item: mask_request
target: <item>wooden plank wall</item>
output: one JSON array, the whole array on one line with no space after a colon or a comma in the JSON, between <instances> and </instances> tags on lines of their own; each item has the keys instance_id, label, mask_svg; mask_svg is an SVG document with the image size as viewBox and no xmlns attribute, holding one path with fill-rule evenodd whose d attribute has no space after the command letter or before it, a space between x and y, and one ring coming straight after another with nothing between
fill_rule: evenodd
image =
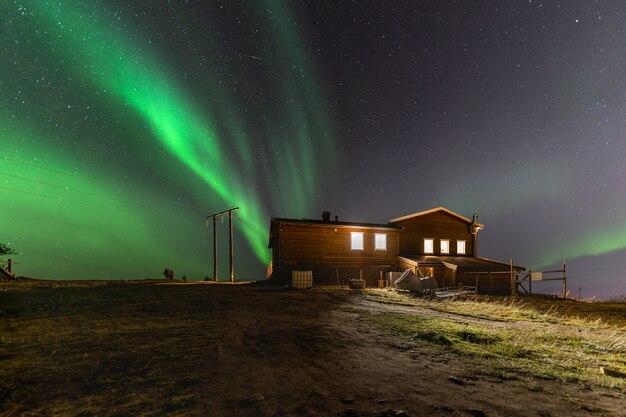
<instances>
[{"instance_id":1,"label":"wooden plank wall","mask_svg":"<svg viewBox=\"0 0 626 417\"><path fill-rule=\"evenodd\" d=\"M439 211L428 214L396 222L395 221L394 225L405 227L400 236L400 242L399 253L409 255L424 254L424 238L435 238L433 255L440 255L440 239L450 239L450 256L456 256L456 240L466 240L466 256L472 256L473 250L473 244L472 235L470 232L470 224L443 211Z\"/></svg>"},{"instance_id":2,"label":"wooden plank wall","mask_svg":"<svg viewBox=\"0 0 626 417\"><path fill-rule=\"evenodd\" d=\"M388 264L395 265L398 252L398 236L399 230L389 229L363 228L335 225L331 222L327 224L307 224L281 223L278 231L280 250L280 264L289 266L306 265L315 265L319 267L343 265L371 265ZM364 250L351 250L351 232L364 232ZM387 250L375 250L374 237L375 233L387 233Z\"/></svg>"},{"instance_id":3,"label":"wooden plank wall","mask_svg":"<svg viewBox=\"0 0 626 417\"><path fill-rule=\"evenodd\" d=\"M466 274L462 269L461 271L457 271L459 279L464 285L473 286L477 284L479 294L491 294L498 295L496 294L505 295L511 293L511 288L510 273L491 273L493 274L483 273L477 274L470 271Z\"/></svg>"}]
</instances>

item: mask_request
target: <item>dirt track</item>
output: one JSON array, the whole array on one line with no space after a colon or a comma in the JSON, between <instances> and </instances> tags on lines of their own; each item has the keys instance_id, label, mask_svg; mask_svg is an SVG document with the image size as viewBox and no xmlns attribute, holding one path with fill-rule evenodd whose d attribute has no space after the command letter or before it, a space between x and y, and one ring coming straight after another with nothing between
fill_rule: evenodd
<instances>
[{"instance_id":1,"label":"dirt track","mask_svg":"<svg viewBox=\"0 0 626 417\"><path fill-rule=\"evenodd\" d=\"M344 291L302 291L222 285L118 285L92 288L39 288L0 292L0 336L0 411L5 415L164 415L266 416L301 415L338 416L485 416L576 416L605 415L626 416L626 400L611 390L535 379L521 374L515 381L488 376L452 354L432 357L375 327L363 318L363 313L379 314L399 307L367 301L361 294ZM418 314L442 314L425 309Z\"/></svg>"}]
</instances>

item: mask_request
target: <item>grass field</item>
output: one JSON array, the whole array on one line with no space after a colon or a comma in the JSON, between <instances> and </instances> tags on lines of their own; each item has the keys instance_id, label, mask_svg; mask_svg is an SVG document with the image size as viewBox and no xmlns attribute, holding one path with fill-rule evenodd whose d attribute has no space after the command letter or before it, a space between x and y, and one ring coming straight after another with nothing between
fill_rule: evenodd
<instances>
[{"instance_id":1,"label":"grass field","mask_svg":"<svg viewBox=\"0 0 626 417\"><path fill-rule=\"evenodd\" d=\"M130 283L120 282L35 282L0 285L0 415L86 415L343 416L527 416L626 416L626 380L618 375L626 370L626 303L582 303L558 300L486 297L460 300L436 301L387 290L354 291L331 289L300 291L240 285L157 282Z\"/></svg>"},{"instance_id":2,"label":"grass field","mask_svg":"<svg viewBox=\"0 0 626 417\"><path fill-rule=\"evenodd\" d=\"M591 386L606 386L626 391L626 379L607 377L602 372L626 375L626 303L591 303L527 297L474 297L465 299L435 300L415 297L409 294L386 291L368 291L367 298L376 302L428 309L443 314L416 314L412 311L368 315L371 321L387 331L429 346L440 345L442 353L452 351L461 356L489 362L489 367L483 364L482 368L493 374L498 372L505 374L528 372L539 378L546 378L587 384Z\"/></svg>"}]
</instances>

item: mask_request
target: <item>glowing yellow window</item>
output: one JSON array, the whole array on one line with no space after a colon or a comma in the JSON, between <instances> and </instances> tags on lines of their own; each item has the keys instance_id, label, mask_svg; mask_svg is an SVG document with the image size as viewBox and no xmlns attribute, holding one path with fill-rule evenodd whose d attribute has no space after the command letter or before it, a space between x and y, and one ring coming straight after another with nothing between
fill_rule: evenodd
<instances>
[{"instance_id":1,"label":"glowing yellow window","mask_svg":"<svg viewBox=\"0 0 626 417\"><path fill-rule=\"evenodd\" d=\"M351 232L351 249L354 250L362 250L364 249L363 242L363 232Z\"/></svg>"},{"instance_id":2,"label":"glowing yellow window","mask_svg":"<svg viewBox=\"0 0 626 417\"><path fill-rule=\"evenodd\" d=\"M376 233L375 236L375 250L387 250L387 238L386 240L387 235L386 234L382 234Z\"/></svg>"},{"instance_id":3,"label":"glowing yellow window","mask_svg":"<svg viewBox=\"0 0 626 417\"><path fill-rule=\"evenodd\" d=\"M432 254L434 251L434 239L426 238L424 240L424 253L427 254Z\"/></svg>"},{"instance_id":4,"label":"glowing yellow window","mask_svg":"<svg viewBox=\"0 0 626 417\"><path fill-rule=\"evenodd\" d=\"M465 254L466 252L466 241L464 240L457 240L457 254Z\"/></svg>"},{"instance_id":5,"label":"glowing yellow window","mask_svg":"<svg viewBox=\"0 0 626 417\"><path fill-rule=\"evenodd\" d=\"M449 254L450 250L450 241L447 239L441 239L440 242L440 248L441 254Z\"/></svg>"}]
</instances>

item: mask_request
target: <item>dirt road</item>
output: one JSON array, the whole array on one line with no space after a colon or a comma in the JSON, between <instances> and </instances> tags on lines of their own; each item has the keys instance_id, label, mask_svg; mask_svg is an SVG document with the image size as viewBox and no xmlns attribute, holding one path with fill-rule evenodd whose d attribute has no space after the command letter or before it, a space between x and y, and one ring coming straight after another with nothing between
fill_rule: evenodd
<instances>
[{"instance_id":1,"label":"dirt road","mask_svg":"<svg viewBox=\"0 0 626 417\"><path fill-rule=\"evenodd\" d=\"M282 289L221 285L139 285L135 284L77 288L32 288L0 291L0 412L4 415L120 415L307 416L626 416L626 399L615 390L536 379L526 374L510 380L497 377L453 353L430 355L367 321L367 314L381 314L398 307L369 301L362 294L345 291L287 291Z\"/></svg>"}]
</instances>

